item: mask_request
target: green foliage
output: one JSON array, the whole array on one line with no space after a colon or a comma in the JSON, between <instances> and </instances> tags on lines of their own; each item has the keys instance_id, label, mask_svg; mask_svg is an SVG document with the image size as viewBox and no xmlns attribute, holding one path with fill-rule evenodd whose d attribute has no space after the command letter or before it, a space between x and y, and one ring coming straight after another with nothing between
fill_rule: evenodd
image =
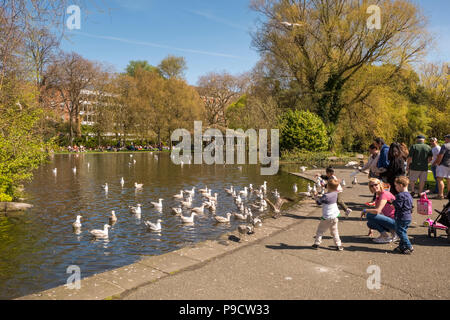
<instances>
[{"instance_id":1,"label":"green foliage","mask_svg":"<svg viewBox=\"0 0 450 320\"><path fill-rule=\"evenodd\" d=\"M281 116L280 121L280 149L283 151L296 149L310 151L324 151L328 149L328 143L327 130L323 122L320 117L313 113L305 111L294 111L290 110Z\"/></svg>"},{"instance_id":2,"label":"green foliage","mask_svg":"<svg viewBox=\"0 0 450 320\"><path fill-rule=\"evenodd\" d=\"M247 95L243 95L239 100L229 106L226 110L226 116L229 128L236 130L236 129L240 129L247 130L246 123L245 119L248 115L246 111L247 103Z\"/></svg>"},{"instance_id":3,"label":"green foliage","mask_svg":"<svg viewBox=\"0 0 450 320\"><path fill-rule=\"evenodd\" d=\"M156 67L149 64L148 61L130 61L127 67L126 68L126 74L127 74L132 77L135 77L136 73L137 70L140 69L146 71L154 72L159 73L159 69Z\"/></svg>"},{"instance_id":4,"label":"green foliage","mask_svg":"<svg viewBox=\"0 0 450 320\"><path fill-rule=\"evenodd\" d=\"M354 153L337 153L325 151L326 152L306 151L301 150L297 149L289 151L283 151L281 154L281 158L283 162L295 162L295 163L308 166L315 165L323 168L332 165L342 165L348 163L349 161L353 161L357 160Z\"/></svg>"},{"instance_id":5,"label":"green foliage","mask_svg":"<svg viewBox=\"0 0 450 320\"><path fill-rule=\"evenodd\" d=\"M30 180L32 177L32 170L36 169L40 164L44 162L47 156L46 149L51 147L50 143L43 142L41 138L36 132L36 126L39 120L42 111L38 109L30 107L25 107L17 104L12 106L6 106L0 105L0 126L2 133L0 136L0 201L12 201L20 196L18 192L18 187L21 182Z\"/></svg>"}]
</instances>

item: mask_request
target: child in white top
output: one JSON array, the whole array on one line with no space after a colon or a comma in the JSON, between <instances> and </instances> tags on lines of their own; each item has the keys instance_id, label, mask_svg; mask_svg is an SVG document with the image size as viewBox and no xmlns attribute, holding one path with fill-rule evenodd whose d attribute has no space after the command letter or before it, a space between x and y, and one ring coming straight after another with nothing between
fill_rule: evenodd
<instances>
[{"instance_id":1,"label":"child in white top","mask_svg":"<svg viewBox=\"0 0 450 320\"><path fill-rule=\"evenodd\" d=\"M323 234L329 229L336 245L338 251L342 251L343 249L338 230L338 219L340 212L337 203L339 182L334 179L329 179L327 186L328 192L319 198L316 193L315 197L317 204L322 205L322 217L317 230L315 242L313 246L314 249L318 249L321 243Z\"/></svg>"}]
</instances>

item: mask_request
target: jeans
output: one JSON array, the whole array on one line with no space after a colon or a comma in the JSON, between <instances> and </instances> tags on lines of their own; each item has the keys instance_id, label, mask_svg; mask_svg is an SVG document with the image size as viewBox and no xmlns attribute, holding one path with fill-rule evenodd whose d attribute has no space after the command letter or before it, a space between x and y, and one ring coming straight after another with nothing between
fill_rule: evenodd
<instances>
[{"instance_id":1,"label":"jeans","mask_svg":"<svg viewBox=\"0 0 450 320\"><path fill-rule=\"evenodd\" d=\"M437 179L436 174L437 166L433 166L432 165L431 170L433 174L434 179L436 183L434 193L437 194L439 193L439 191Z\"/></svg>"},{"instance_id":2,"label":"jeans","mask_svg":"<svg viewBox=\"0 0 450 320\"><path fill-rule=\"evenodd\" d=\"M383 215L384 214L377 214L367 213L367 219L368 221L367 226L371 229L379 231L381 233L386 232L390 232L396 230L396 224L394 219L388 217Z\"/></svg>"},{"instance_id":3,"label":"jeans","mask_svg":"<svg viewBox=\"0 0 450 320\"><path fill-rule=\"evenodd\" d=\"M411 222L412 221L395 220L395 226L396 226L395 230L397 234L400 239L400 243L399 245L400 249L404 250L407 249L411 249L412 247L407 234L407 231Z\"/></svg>"}]
</instances>

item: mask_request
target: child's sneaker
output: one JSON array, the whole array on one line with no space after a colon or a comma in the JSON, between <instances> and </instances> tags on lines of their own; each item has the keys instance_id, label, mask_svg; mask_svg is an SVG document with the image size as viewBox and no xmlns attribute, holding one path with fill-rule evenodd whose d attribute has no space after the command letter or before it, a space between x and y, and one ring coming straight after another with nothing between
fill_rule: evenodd
<instances>
[{"instance_id":1,"label":"child's sneaker","mask_svg":"<svg viewBox=\"0 0 450 320\"><path fill-rule=\"evenodd\" d=\"M346 217L347 219L348 217L352 211L350 208L348 208L345 213Z\"/></svg>"},{"instance_id":2,"label":"child's sneaker","mask_svg":"<svg viewBox=\"0 0 450 320\"><path fill-rule=\"evenodd\" d=\"M408 248L404 250L400 253L404 254L409 255L413 253L414 249L412 248Z\"/></svg>"},{"instance_id":3,"label":"child's sneaker","mask_svg":"<svg viewBox=\"0 0 450 320\"><path fill-rule=\"evenodd\" d=\"M343 251L344 249L344 247L342 246L337 246L337 251Z\"/></svg>"},{"instance_id":4,"label":"child's sneaker","mask_svg":"<svg viewBox=\"0 0 450 320\"><path fill-rule=\"evenodd\" d=\"M388 236L379 235L381 236L377 238L374 238L373 240L374 242L380 244L385 244L390 243L392 242L392 238Z\"/></svg>"},{"instance_id":5,"label":"child's sneaker","mask_svg":"<svg viewBox=\"0 0 450 320\"><path fill-rule=\"evenodd\" d=\"M365 203L365 205L371 207L375 207L376 205L376 203L374 202L369 202Z\"/></svg>"},{"instance_id":6,"label":"child's sneaker","mask_svg":"<svg viewBox=\"0 0 450 320\"><path fill-rule=\"evenodd\" d=\"M319 245L318 244L314 244L312 247L312 248L317 250L319 247Z\"/></svg>"}]
</instances>

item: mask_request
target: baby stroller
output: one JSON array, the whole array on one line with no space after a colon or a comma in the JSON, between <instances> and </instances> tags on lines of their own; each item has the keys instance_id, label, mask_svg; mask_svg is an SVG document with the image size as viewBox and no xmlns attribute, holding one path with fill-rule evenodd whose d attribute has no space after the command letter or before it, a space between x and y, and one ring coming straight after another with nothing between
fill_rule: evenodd
<instances>
[{"instance_id":1,"label":"baby stroller","mask_svg":"<svg viewBox=\"0 0 450 320\"><path fill-rule=\"evenodd\" d=\"M449 201L444 207L442 211L435 210L439 215L436 220L432 221L434 220L429 219L428 233L428 237L432 237L432 234L436 239L437 235L437 229L446 231L449 241L450 239L450 199ZM450 190L447 197L449 200L450 198Z\"/></svg>"}]
</instances>

